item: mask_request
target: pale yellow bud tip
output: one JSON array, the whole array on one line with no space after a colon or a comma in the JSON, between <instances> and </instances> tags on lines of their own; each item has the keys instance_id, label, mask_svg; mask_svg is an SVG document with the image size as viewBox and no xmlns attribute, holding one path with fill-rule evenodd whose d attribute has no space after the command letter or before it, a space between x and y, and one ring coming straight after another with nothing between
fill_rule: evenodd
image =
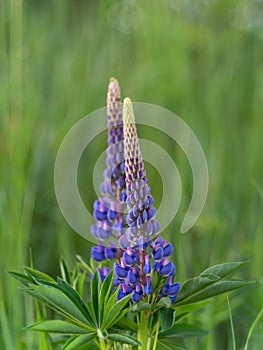
<instances>
[{"instance_id":1,"label":"pale yellow bud tip","mask_svg":"<svg viewBox=\"0 0 263 350\"><path fill-rule=\"evenodd\" d=\"M110 83L114 83L116 80L116 78L112 77L110 77Z\"/></svg>"},{"instance_id":2,"label":"pale yellow bud tip","mask_svg":"<svg viewBox=\"0 0 263 350\"><path fill-rule=\"evenodd\" d=\"M126 97L123 102L123 121L124 125L130 123L135 123L135 118L133 110L132 103L130 98Z\"/></svg>"}]
</instances>

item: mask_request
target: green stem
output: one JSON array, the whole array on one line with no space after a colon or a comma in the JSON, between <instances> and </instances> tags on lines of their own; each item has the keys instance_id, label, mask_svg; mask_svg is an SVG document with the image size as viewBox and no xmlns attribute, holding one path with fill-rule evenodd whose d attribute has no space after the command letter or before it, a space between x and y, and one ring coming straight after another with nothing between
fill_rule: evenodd
<instances>
[{"instance_id":1,"label":"green stem","mask_svg":"<svg viewBox=\"0 0 263 350\"><path fill-rule=\"evenodd\" d=\"M159 331L159 325L160 319L158 315L158 319L156 327L156 331L154 340L153 349L151 350L156 350L157 346Z\"/></svg>"},{"instance_id":2,"label":"green stem","mask_svg":"<svg viewBox=\"0 0 263 350\"><path fill-rule=\"evenodd\" d=\"M138 340L142 345L138 347L138 350L145 350L147 345L148 337L148 320L149 318L146 311L141 311L140 316L140 321L138 327Z\"/></svg>"},{"instance_id":3,"label":"green stem","mask_svg":"<svg viewBox=\"0 0 263 350\"><path fill-rule=\"evenodd\" d=\"M100 349L103 350L107 350L107 348L104 340L100 338Z\"/></svg>"}]
</instances>

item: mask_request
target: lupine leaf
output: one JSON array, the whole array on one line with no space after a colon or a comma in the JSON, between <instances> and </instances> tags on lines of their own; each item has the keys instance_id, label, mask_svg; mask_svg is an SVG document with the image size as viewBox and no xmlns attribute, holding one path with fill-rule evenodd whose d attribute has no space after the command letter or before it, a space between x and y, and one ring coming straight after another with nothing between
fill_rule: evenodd
<instances>
[{"instance_id":1,"label":"lupine leaf","mask_svg":"<svg viewBox=\"0 0 263 350\"><path fill-rule=\"evenodd\" d=\"M201 336L207 334L208 332L195 326L196 325L184 324L176 324L168 330L164 332L159 333L159 338L183 338L197 336Z\"/></svg>"},{"instance_id":2,"label":"lupine leaf","mask_svg":"<svg viewBox=\"0 0 263 350\"><path fill-rule=\"evenodd\" d=\"M100 320L104 319L103 318L104 310L108 300L108 297L111 291L112 287L112 285L113 271L111 271L105 279L102 284L99 294L99 302L100 316Z\"/></svg>"},{"instance_id":3,"label":"lupine leaf","mask_svg":"<svg viewBox=\"0 0 263 350\"><path fill-rule=\"evenodd\" d=\"M112 318L112 319L107 325L107 329L111 328L113 326L117 323L122 319L123 319L126 314L130 311L130 307L128 307L124 309L115 316L117 317Z\"/></svg>"},{"instance_id":4,"label":"lupine leaf","mask_svg":"<svg viewBox=\"0 0 263 350\"><path fill-rule=\"evenodd\" d=\"M187 348L180 345L178 345L174 344L174 339L168 338L159 338L158 341L157 346L157 350L172 350L170 349L177 350L188 350Z\"/></svg>"},{"instance_id":5,"label":"lupine leaf","mask_svg":"<svg viewBox=\"0 0 263 350\"><path fill-rule=\"evenodd\" d=\"M209 304L210 304L211 301L206 300L204 301L191 304L181 305L172 305L172 308L176 309L176 320L178 320L184 317L190 313L192 313L204 307Z\"/></svg>"},{"instance_id":6,"label":"lupine leaf","mask_svg":"<svg viewBox=\"0 0 263 350\"><path fill-rule=\"evenodd\" d=\"M116 326L122 329L129 330L135 332L139 331L138 330L138 326L135 322L130 319L126 317L123 317L122 319L117 322Z\"/></svg>"},{"instance_id":7,"label":"lupine leaf","mask_svg":"<svg viewBox=\"0 0 263 350\"><path fill-rule=\"evenodd\" d=\"M77 291L81 298L82 298L84 289L84 285L86 280L86 273L85 271L83 272L78 274L78 275L74 281L73 284L74 287Z\"/></svg>"},{"instance_id":8,"label":"lupine leaf","mask_svg":"<svg viewBox=\"0 0 263 350\"><path fill-rule=\"evenodd\" d=\"M175 321L175 317L176 311L172 309L168 309L164 308L162 309L160 309L159 312L161 324L161 331L163 332L169 329L173 326Z\"/></svg>"},{"instance_id":9,"label":"lupine leaf","mask_svg":"<svg viewBox=\"0 0 263 350\"><path fill-rule=\"evenodd\" d=\"M115 305L113 304L116 304L117 297L120 287L121 286L118 286L113 293L110 294L107 302L104 307L106 311L110 309Z\"/></svg>"},{"instance_id":10,"label":"lupine leaf","mask_svg":"<svg viewBox=\"0 0 263 350\"><path fill-rule=\"evenodd\" d=\"M72 301L85 316L89 321L91 324L95 325L92 319L92 317L86 306L83 301L80 297L78 293L74 290L72 286L65 281L59 278L58 279L58 285L60 288Z\"/></svg>"},{"instance_id":11,"label":"lupine leaf","mask_svg":"<svg viewBox=\"0 0 263 350\"><path fill-rule=\"evenodd\" d=\"M30 284L36 284L35 280L30 276L20 273L12 271L7 272L13 277L23 284L27 286Z\"/></svg>"},{"instance_id":12,"label":"lupine leaf","mask_svg":"<svg viewBox=\"0 0 263 350\"><path fill-rule=\"evenodd\" d=\"M138 312L146 310L152 309L152 304L146 302L140 301L139 302L134 304L131 309L132 312Z\"/></svg>"},{"instance_id":13,"label":"lupine leaf","mask_svg":"<svg viewBox=\"0 0 263 350\"><path fill-rule=\"evenodd\" d=\"M171 304L171 299L168 297L165 297L161 298L158 302L155 307L155 310L157 310L161 308L170 308L172 303Z\"/></svg>"},{"instance_id":14,"label":"lupine leaf","mask_svg":"<svg viewBox=\"0 0 263 350\"><path fill-rule=\"evenodd\" d=\"M140 346L141 344L137 339L133 337L128 335L118 334L109 334L108 337L110 339L117 342L126 344L134 346Z\"/></svg>"},{"instance_id":15,"label":"lupine leaf","mask_svg":"<svg viewBox=\"0 0 263 350\"><path fill-rule=\"evenodd\" d=\"M84 258L79 255L76 255L76 256L79 261L78 265L89 274L93 274L94 272L94 271L88 264L85 260Z\"/></svg>"},{"instance_id":16,"label":"lupine leaf","mask_svg":"<svg viewBox=\"0 0 263 350\"><path fill-rule=\"evenodd\" d=\"M223 278L231 274L242 267L248 264L251 261L247 260L249 261L237 262L230 262L216 265L209 267L203 271L200 275L200 276L211 275L215 275L221 277L219 278Z\"/></svg>"},{"instance_id":17,"label":"lupine leaf","mask_svg":"<svg viewBox=\"0 0 263 350\"><path fill-rule=\"evenodd\" d=\"M91 284L91 289L92 303L94 312L96 319L96 323L98 327L100 327L100 323L99 308L99 287L100 281L98 273L98 271L96 271L92 279Z\"/></svg>"},{"instance_id":18,"label":"lupine leaf","mask_svg":"<svg viewBox=\"0 0 263 350\"><path fill-rule=\"evenodd\" d=\"M61 258L60 261L60 267L61 273L63 280L64 280L70 284L71 283L71 279L69 269L67 264L65 260L66 259Z\"/></svg>"},{"instance_id":19,"label":"lupine leaf","mask_svg":"<svg viewBox=\"0 0 263 350\"><path fill-rule=\"evenodd\" d=\"M228 292L256 283L255 281L230 280L224 280L217 282L209 286L205 289L196 294L189 297L186 301L182 301L181 305L182 304L187 303L192 303L207 299L223 293Z\"/></svg>"},{"instance_id":20,"label":"lupine leaf","mask_svg":"<svg viewBox=\"0 0 263 350\"><path fill-rule=\"evenodd\" d=\"M102 329L106 329L110 326L108 325L113 325L113 321L116 320L119 315L120 312L125 306L129 301L131 297L131 293L120 300L118 301L115 300L115 304L110 308L111 307L106 306L105 314L102 325Z\"/></svg>"},{"instance_id":21,"label":"lupine leaf","mask_svg":"<svg viewBox=\"0 0 263 350\"><path fill-rule=\"evenodd\" d=\"M96 334L97 333L89 333L91 334L81 335L77 337L70 338L66 343L62 349L65 350L71 350L78 349L82 346L88 344L91 340L95 338Z\"/></svg>"},{"instance_id":22,"label":"lupine leaf","mask_svg":"<svg viewBox=\"0 0 263 350\"><path fill-rule=\"evenodd\" d=\"M69 297L59 289L50 286L42 285L33 285L32 288L35 292L42 297L42 301L44 300L48 302L48 304L52 304L55 308L59 309L74 319L79 321L90 326L91 328L94 325L90 323L84 315Z\"/></svg>"},{"instance_id":23,"label":"lupine leaf","mask_svg":"<svg viewBox=\"0 0 263 350\"><path fill-rule=\"evenodd\" d=\"M40 331L54 333L78 334L86 334L87 330L72 323L60 320L46 320L48 321L44 321L36 323L26 327L27 330L36 331Z\"/></svg>"},{"instance_id":24,"label":"lupine leaf","mask_svg":"<svg viewBox=\"0 0 263 350\"><path fill-rule=\"evenodd\" d=\"M187 299L191 296L195 294L204 289L210 285L216 282L221 278L212 274L211 276L207 276L203 277L199 276L200 277L195 277L186 281L182 286L177 299L175 303L176 304Z\"/></svg>"},{"instance_id":25,"label":"lupine leaf","mask_svg":"<svg viewBox=\"0 0 263 350\"><path fill-rule=\"evenodd\" d=\"M32 268L28 267L24 267L24 270L31 276L35 278L36 278L36 280L40 279L41 280L47 281L55 283L55 280L50 276L42 272Z\"/></svg>"}]
</instances>

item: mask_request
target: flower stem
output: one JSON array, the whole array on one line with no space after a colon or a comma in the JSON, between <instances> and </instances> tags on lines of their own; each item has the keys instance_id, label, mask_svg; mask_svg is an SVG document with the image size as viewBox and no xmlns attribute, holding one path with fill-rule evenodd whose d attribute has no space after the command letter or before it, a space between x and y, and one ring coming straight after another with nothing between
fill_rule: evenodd
<instances>
[{"instance_id":1,"label":"flower stem","mask_svg":"<svg viewBox=\"0 0 263 350\"><path fill-rule=\"evenodd\" d=\"M154 340L153 349L151 350L156 350L158 341L159 329L159 327L160 319L158 315L158 319L156 327L156 331Z\"/></svg>"},{"instance_id":2,"label":"flower stem","mask_svg":"<svg viewBox=\"0 0 263 350\"><path fill-rule=\"evenodd\" d=\"M148 337L148 320L149 318L146 311L142 311L140 314L140 321L138 327L138 340L142 345L138 347L138 350L145 350L147 345Z\"/></svg>"},{"instance_id":3,"label":"flower stem","mask_svg":"<svg viewBox=\"0 0 263 350\"><path fill-rule=\"evenodd\" d=\"M104 340L100 338L100 349L103 350L107 350L107 348Z\"/></svg>"}]
</instances>

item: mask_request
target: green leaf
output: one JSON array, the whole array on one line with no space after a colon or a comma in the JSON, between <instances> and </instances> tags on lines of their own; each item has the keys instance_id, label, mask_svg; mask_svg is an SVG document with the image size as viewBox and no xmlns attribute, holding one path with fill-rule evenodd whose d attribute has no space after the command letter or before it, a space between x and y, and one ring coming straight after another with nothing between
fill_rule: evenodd
<instances>
[{"instance_id":1,"label":"green leaf","mask_svg":"<svg viewBox=\"0 0 263 350\"><path fill-rule=\"evenodd\" d=\"M246 261L240 262L230 262L216 265L209 267L203 271L200 275L200 276L211 275L215 275L221 278L223 278L231 274L242 267L250 263L250 260Z\"/></svg>"},{"instance_id":2,"label":"green leaf","mask_svg":"<svg viewBox=\"0 0 263 350\"><path fill-rule=\"evenodd\" d=\"M47 303L48 306L53 304L53 308L57 309L61 311L69 317L93 328L93 324L91 324L80 310L68 296L59 289L55 287L43 285L33 285L32 288L36 293L36 297L40 296L40 301Z\"/></svg>"},{"instance_id":3,"label":"green leaf","mask_svg":"<svg viewBox=\"0 0 263 350\"><path fill-rule=\"evenodd\" d=\"M173 325L175 321L175 316L176 312L175 310L163 308L164 309L160 309L159 312L161 324L161 331L163 332L171 328Z\"/></svg>"},{"instance_id":4,"label":"green leaf","mask_svg":"<svg viewBox=\"0 0 263 350\"><path fill-rule=\"evenodd\" d=\"M155 307L155 311L156 310L163 308L170 308L172 304L171 301L172 300L168 297L165 297L161 298L158 302Z\"/></svg>"},{"instance_id":5,"label":"green leaf","mask_svg":"<svg viewBox=\"0 0 263 350\"><path fill-rule=\"evenodd\" d=\"M95 338L96 334L97 333L91 333L89 334L83 335L76 337L70 338L66 343L63 348L63 350L72 350L77 349L84 345L88 344L89 342Z\"/></svg>"},{"instance_id":6,"label":"green leaf","mask_svg":"<svg viewBox=\"0 0 263 350\"><path fill-rule=\"evenodd\" d=\"M170 349L177 350L188 350L188 349L180 345L178 345L174 343L174 339L168 338L160 338L162 339L158 339L157 348L157 350L172 350Z\"/></svg>"},{"instance_id":7,"label":"green leaf","mask_svg":"<svg viewBox=\"0 0 263 350\"><path fill-rule=\"evenodd\" d=\"M32 268L28 267L24 267L24 269L27 273L28 274L33 277L37 280L39 279L45 281L53 282L54 284L55 280L52 277L42 272Z\"/></svg>"},{"instance_id":8,"label":"green leaf","mask_svg":"<svg viewBox=\"0 0 263 350\"><path fill-rule=\"evenodd\" d=\"M111 321L110 320L108 324L107 325L107 329L111 328L111 327L117 323L122 319L123 319L126 314L130 311L130 307L128 307L124 309L117 315L115 316L117 317L113 317Z\"/></svg>"},{"instance_id":9,"label":"green leaf","mask_svg":"<svg viewBox=\"0 0 263 350\"><path fill-rule=\"evenodd\" d=\"M116 323L119 319L119 317L118 317L120 312L130 300L132 294L130 294L118 301L117 302L115 298L115 302L112 307L110 307L108 306L113 304L111 302L111 298L109 299L109 303L107 304L105 312L105 316L102 323L102 329L107 329L108 327L113 325L115 320L117 319ZM128 308L127 311L128 313Z\"/></svg>"},{"instance_id":10,"label":"green leaf","mask_svg":"<svg viewBox=\"0 0 263 350\"><path fill-rule=\"evenodd\" d=\"M36 284L35 280L30 276L20 273L12 271L8 271L9 274L23 284L23 285L28 286L30 284Z\"/></svg>"},{"instance_id":11,"label":"green leaf","mask_svg":"<svg viewBox=\"0 0 263 350\"><path fill-rule=\"evenodd\" d=\"M104 312L109 296L110 295L113 284L113 271L111 271L105 279L102 284L100 289L99 296L99 306L100 316L100 320L103 320Z\"/></svg>"},{"instance_id":12,"label":"green leaf","mask_svg":"<svg viewBox=\"0 0 263 350\"><path fill-rule=\"evenodd\" d=\"M134 346L140 346L141 344L137 339L131 336L120 334L109 334L108 337L110 339L117 342L126 344Z\"/></svg>"},{"instance_id":13,"label":"green leaf","mask_svg":"<svg viewBox=\"0 0 263 350\"><path fill-rule=\"evenodd\" d=\"M93 274L94 272L94 271L88 264L85 260L84 258L79 255L76 255L76 256L80 263L78 263L79 266L89 274Z\"/></svg>"},{"instance_id":14,"label":"green leaf","mask_svg":"<svg viewBox=\"0 0 263 350\"><path fill-rule=\"evenodd\" d=\"M172 309L176 309L176 321L184 317L190 313L192 313L206 306L212 302L208 300L206 300L204 301L191 304L181 305L172 305Z\"/></svg>"},{"instance_id":15,"label":"green leaf","mask_svg":"<svg viewBox=\"0 0 263 350\"><path fill-rule=\"evenodd\" d=\"M95 326L92 317L85 304L79 295L76 290L74 290L72 286L65 281L59 278L58 279L58 285L60 288L72 301L85 316L89 322Z\"/></svg>"},{"instance_id":16,"label":"green leaf","mask_svg":"<svg viewBox=\"0 0 263 350\"><path fill-rule=\"evenodd\" d=\"M138 312L146 310L152 309L152 304L146 302L140 301L139 302L134 304L131 309L132 312Z\"/></svg>"},{"instance_id":17,"label":"green leaf","mask_svg":"<svg viewBox=\"0 0 263 350\"><path fill-rule=\"evenodd\" d=\"M138 330L138 325L133 321L127 317L123 317L122 319L117 322L116 326L122 329L128 330L130 331L137 332Z\"/></svg>"},{"instance_id":18,"label":"green leaf","mask_svg":"<svg viewBox=\"0 0 263 350\"><path fill-rule=\"evenodd\" d=\"M70 272L67 264L65 260L66 259L61 258L60 261L60 267L62 278L62 279L70 284L71 282Z\"/></svg>"},{"instance_id":19,"label":"green leaf","mask_svg":"<svg viewBox=\"0 0 263 350\"><path fill-rule=\"evenodd\" d=\"M44 321L36 323L26 327L25 329L33 331L38 331L54 333L78 334L85 334L87 333L87 329L85 329L76 325L75 324L60 320L47 320L49 321Z\"/></svg>"},{"instance_id":20,"label":"green leaf","mask_svg":"<svg viewBox=\"0 0 263 350\"><path fill-rule=\"evenodd\" d=\"M196 336L200 336L208 334L208 332L193 325L187 324L176 324L168 330L164 332L159 333L159 338L183 338Z\"/></svg>"},{"instance_id":21,"label":"green leaf","mask_svg":"<svg viewBox=\"0 0 263 350\"><path fill-rule=\"evenodd\" d=\"M186 281L182 286L177 299L175 303L176 304L186 300L193 295L204 289L208 286L220 280L220 277L213 275L209 275L211 276L199 277L195 277Z\"/></svg>"},{"instance_id":22,"label":"green leaf","mask_svg":"<svg viewBox=\"0 0 263 350\"><path fill-rule=\"evenodd\" d=\"M96 324L99 328L100 327L100 323L99 306L99 294L100 280L99 276L98 271L96 271L92 279L91 284L91 291L92 303L94 312L96 319Z\"/></svg>"},{"instance_id":23,"label":"green leaf","mask_svg":"<svg viewBox=\"0 0 263 350\"><path fill-rule=\"evenodd\" d=\"M187 303L192 303L204 300L215 296L223 293L232 291L255 283L257 282L253 281L233 280L223 280L213 284L205 289L187 299ZM183 300L182 305L184 302Z\"/></svg>"}]
</instances>

